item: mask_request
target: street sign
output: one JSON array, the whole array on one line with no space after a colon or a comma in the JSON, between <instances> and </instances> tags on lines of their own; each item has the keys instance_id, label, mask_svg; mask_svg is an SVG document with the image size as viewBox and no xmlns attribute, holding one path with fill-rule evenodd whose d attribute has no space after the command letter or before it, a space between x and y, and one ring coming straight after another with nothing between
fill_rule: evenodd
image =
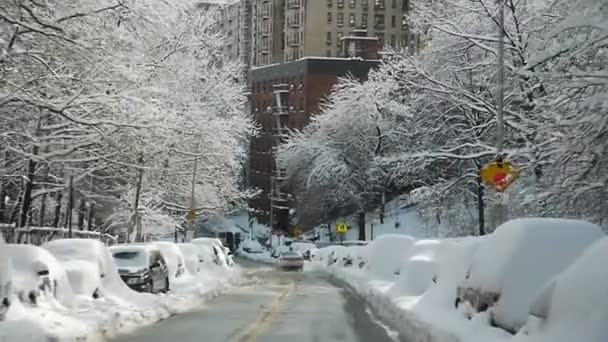
<instances>
[{"instance_id":1,"label":"street sign","mask_svg":"<svg viewBox=\"0 0 608 342\"><path fill-rule=\"evenodd\" d=\"M497 191L502 192L506 190L519 176L519 172L516 167L509 162L501 161L495 161L489 164L488 164L481 169L480 174L483 181Z\"/></svg>"},{"instance_id":2,"label":"street sign","mask_svg":"<svg viewBox=\"0 0 608 342\"><path fill-rule=\"evenodd\" d=\"M190 223L194 223L198 216L195 211L191 209L192 210L189 210L186 216L187 221Z\"/></svg>"},{"instance_id":3,"label":"street sign","mask_svg":"<svg viewBox=\"0 0 608 342\"><path fill-rule=\"evenodd\" d=\"M336 231L343 234L347 232L348 230L348 226L343 222L342 222L338 224L337 227Z\"/></svg>"}]
</instances>

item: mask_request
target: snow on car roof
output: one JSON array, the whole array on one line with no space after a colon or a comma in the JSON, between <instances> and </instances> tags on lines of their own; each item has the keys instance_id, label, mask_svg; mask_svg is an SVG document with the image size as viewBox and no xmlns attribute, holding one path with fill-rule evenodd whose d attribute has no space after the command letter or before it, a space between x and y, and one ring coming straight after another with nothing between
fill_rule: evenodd
<instances>
[{"instance_id":1,"label":"snow on car roof","mask_svg":"<svg viewBox=\"0 0 608 342\"><path fill-rule=\"evenodd\" d=\"M127 245L124 245L112 246L109 248L112 253L121 252L130 252L128 251L137 252L148 252L156 250L158 250L158 248L154 246L148 245L142 245L131 244Z\"/></svg>"}]
</instances>

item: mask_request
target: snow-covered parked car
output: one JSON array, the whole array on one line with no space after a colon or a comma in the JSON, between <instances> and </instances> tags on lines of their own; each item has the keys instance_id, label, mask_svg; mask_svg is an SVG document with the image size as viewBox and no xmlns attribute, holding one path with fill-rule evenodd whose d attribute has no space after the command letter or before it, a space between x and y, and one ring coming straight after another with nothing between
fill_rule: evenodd
<instances>
[{"instance_id":1,"label":"snow-covered parked car","mask_svg":"<svg viewBox=\"0 0 608 342\"><path fill-rule=\"evenodd\" d=\"M9 258L4 240L2 235L0 232L0 321L4 320L6 314L11 304L11 284Z\"/></svg>"},{"instance_id":2,"label":"snow-covered parked car","mask_svg":"<svg viewBox=\"0 0 608 342\"><path fill-rule=\"evenodd\" d=\"M141 292L155 293L160 292L168 292L170 288L170 282L169 269L159 249L152 245L129 245L118 245L110 247L111 253L118 267L118 271L124 283L132 289Z\"/></svg>"},{"instance_id":3,"label":"snow-covered parked car","mask_svg":"<svg viewBox=\"0 0 608 342\"><path fill-rule=\"evenodd\" d=\"M46 297L53 298L65 304L71 303L73 293L66 272L62 266L54 256L44 249L33 245L21 245L7 244L2 246L3 254L8 257L8 266L9 286L7 296L10 297L15 293L21 302L35 304L41 299Z\"/></svg>"},{"instance_id":4,"label":"snow-covered parked car","mask_svg":"<svg viewBox=\"0 0 608 342\"><path fill-rule=\"evenodd\" d=\"M470 316L476 312L489 311L492 324L513 333L517 332L527 319L529 308L534 298L543 285L569 266L581 253L593 243L605 236L599 227L593 224L577 220L541 218L513 219L498 227L495 232L484 239L476 251L469 272L458 288L457 307Z\"/></svg>"},{"instance_id":5,"label":"snow-covered parked car","mask_svg":"<svg viewBox=\"0 0 608 342\"><path fill-rule=\"evenodd\" d=\"M305 241L293 241L289 246L290 250L292 250L300 253L304 256L305 260L309 260L310 258L310 251L317 248L315 244L313 242Z\"/></svg>"},{"instance_id":6,"label":"snow-covered parked car","mask_svg":"<svg viewBox=\"0 0 608 342\"><path fill-rule=\"evenodd\" d=\"M401 266L405 257L408 256L411 246L417 241L412 237L406 235L388 234L380 236L367 245L368 251L368 268L369 272L379 279L384 280L393 281L399 275Z\"/></svg>"},{"instance_id":7,"label":"snow-covered parked car","mask_svg":"<svg viewBox=\"0 0 608 342\"><path fill-rule=\"evenodd\" d=\"M607 293L608 283L608 268L606 264L608 257L608 237L604 237L585 250L572 264L546 285L533 302L528 321L515 338L513 342L560 342L565 341L604 342L608 340L608 297Z\"/></svg>"},{"instance_id":8,"label":"snow-covered parked car","mask_svg":"<svg viewBox=\"0 0 608 342\"><path fill-rule=\"evenodd\" d=\"M230 261L228 260L228 256L221 241L216 238L196 238L191 241L192 244L200 246L205 246L210 247L214 257L214 263L220 266L229 266ZM207 249L202 248L204 252Z\"/></svg>"},{"instance_id":9,"label":"snow-covered parked car","mask_svg":"<svg viewBox=\"0 0 608 342\"><path fill-rule=\"evenodd\" d=\"M181 252L184 258L185 266L189 273L193 275L198 273L201 269L201 265L204 263L204 259L202 253L201 255L200 249L196 246L190 243L178 243L177 245Z\"/></svg>"},{"instance_id":10,"label":"snow-covered parked car","mask_svg":"<svg viewBox=\"0 0 608 342\"><path fill-rule=\"evenodd\" d=\"M186 274L186 267L183 254L181 250L178 245L172 242L162 241L156 241L151 244L159 249L163 257L166 262L169 269L170 277L174 279L182 277Z\"/></svg>"},{"instance_id":11,"label":"snow-covered parked car","mask_svg":"<svg viewBox=\"0 0 608 342\"><path fill-rule=\"evenodd\" d=\"M104 279L108 273L116 272L114 265L108 265L107 260L108 256L107 247L99 241L91 239L59 239L45 243L42 247L50 252L62 265L66 272L74 293L80 295L96 298L101 298L104 294Z\"/></svg>"}]
</instances>

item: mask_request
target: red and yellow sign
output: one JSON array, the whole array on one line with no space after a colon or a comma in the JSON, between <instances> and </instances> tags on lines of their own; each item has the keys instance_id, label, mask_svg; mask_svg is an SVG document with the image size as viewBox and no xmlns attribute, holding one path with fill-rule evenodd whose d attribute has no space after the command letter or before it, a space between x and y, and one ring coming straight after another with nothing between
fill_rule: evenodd
<instances>
[{"instance_id":1,"label":"red and yellow sign","mask_svg":"<svg viewBox=\"0 0 608 342\"><path fill-rule=\"evenodd\" d=\"M481 177L484 182L495 189L496 191L501 192L505 191L519 176L519 172L516 167L509 162L502 161L495 161L483 167L480 172Z\"/></svg>"}]
</instances>

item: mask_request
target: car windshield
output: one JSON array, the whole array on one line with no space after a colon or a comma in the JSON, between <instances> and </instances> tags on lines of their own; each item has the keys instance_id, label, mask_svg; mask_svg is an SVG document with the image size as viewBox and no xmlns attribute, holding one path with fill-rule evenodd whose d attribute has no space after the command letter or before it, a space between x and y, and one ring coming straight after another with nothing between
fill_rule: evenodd
<instances>
[{"instance_id":1,"label":"car windshield","mask_svg":"<svg viewBox=\"0 0 608 342\"><path fill-rule=\"evenodd\" d=\"M300 257L300 254L296 252L290 251L289 251L282 253L282 256L285 257Z\"/></svg>"},{"instance_id":2,"label":"car windshield","mask_svg":"<svg viewBox=\"0 0 608 342\"><path fill-rule=\"evenodd\" d=\"M147 260L144 253L140 251L123 251L119 252L112 253L118 267L139 267L139 268L147 266Z\"/></svg>"}]
</instances>

